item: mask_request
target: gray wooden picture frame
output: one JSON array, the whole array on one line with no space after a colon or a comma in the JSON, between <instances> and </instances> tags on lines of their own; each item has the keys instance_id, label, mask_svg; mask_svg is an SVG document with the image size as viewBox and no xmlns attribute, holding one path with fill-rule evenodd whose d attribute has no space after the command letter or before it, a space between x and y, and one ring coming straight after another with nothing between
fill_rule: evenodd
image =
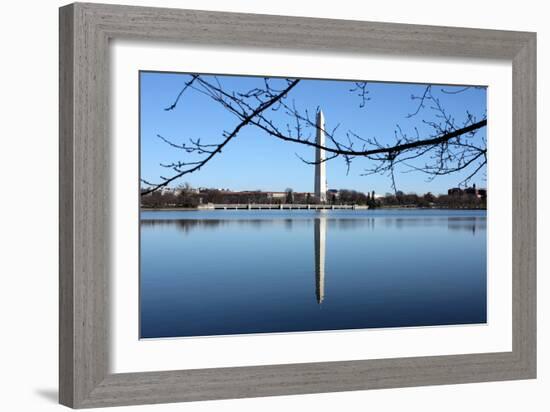
<instances>
[{"instance_id":1,"label":"gray wooden picture frame","mask_svg":"<svg viewBox=\"0 0 550 412\"><path fill-rule=\"evenodd\" d=\"M261 15L76 3L60 8L60 218L59 397L62 404L76 408L296 394L536 378L536 38L534 33ZM109 133L109 40L119 38L221 45L337 52L399 54L443 57L504 59L513 62L513 349L509 352L225 368L115 374L109 373L108 315L109 301Z\"/></svg>"}]
</instances>

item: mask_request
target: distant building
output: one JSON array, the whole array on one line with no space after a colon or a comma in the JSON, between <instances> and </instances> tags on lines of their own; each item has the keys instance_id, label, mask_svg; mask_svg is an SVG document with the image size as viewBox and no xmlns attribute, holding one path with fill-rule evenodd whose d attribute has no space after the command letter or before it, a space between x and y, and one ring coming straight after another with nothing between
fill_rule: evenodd
<instances>
[{"instance_id":1,"label":"distant building","mask_svg":"<svg viewBox=\"0 0 550 412\"><path fill-rule=\"evenodd\" d=\"M286 199L287 195L287 193L285 192L265 192L268 198L273 199Z\"/></svg>"},{"instance_id":2,"label":"distant building","mask_svg":"<svg viewBox=\"0 0 550 412\"><path fill-rule=\"evenodd\" d=\"M451 188L449 189L448 190L448 195L451 196L459 196L463 194L464 194L464 190L460 188Z\"/></svg>"},{"instance_id":3,"label":"distant building","mask_svg":"<svg viewBox=\"0 0 550 412\"><path fill-rule=\"evenodd\" d=\"M473 196L477 198L486 198L487 196L487 189L483 188L478 189L474 183L472 187L468 187L464 189L458 188L454 188L448 189L448 195L451 196L460 196L465 194L468 195Z\"/></svg>"},{"instance_id":4,"label":"distant building","mask_svg":"<svg viewBox=\"0 0 550 412\"><path fill-rule=\"evenodd\" d=\"M162 195L171 194L175 194L175 189L168 187L162 187L160 190L160 191Z\"/></svg>"},{"instance_id":5,"label":"distant building","mask_svg":"<svg viewBox=\"0 0 550 412\"><path fill-rule=\"evenodd\" d=\"M328 190L327 191L327 198L329 201L333 201L338 200L339 196L339 190L335 189L330 189Z\"/></svg>"}]
</instances>

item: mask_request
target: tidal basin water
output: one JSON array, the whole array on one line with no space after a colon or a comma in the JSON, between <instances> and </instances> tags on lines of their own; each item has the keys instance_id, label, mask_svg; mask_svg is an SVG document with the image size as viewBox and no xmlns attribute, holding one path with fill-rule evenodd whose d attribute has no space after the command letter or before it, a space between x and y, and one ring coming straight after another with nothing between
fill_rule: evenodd
<instances>
[{"instance_id":1,"label":"tidal basin water","mask_svg":"<svg viewBox=\"0 0 550 412\"><path fill-rule=\"evenodd\" d=\"M200 211L141 211L140 300L140 338L152 338L373 328L485 323L487 318L486 261L486 211L475 211L383 209L378 210L288 211L284 210Z\"/></svg>"}]
</instances>

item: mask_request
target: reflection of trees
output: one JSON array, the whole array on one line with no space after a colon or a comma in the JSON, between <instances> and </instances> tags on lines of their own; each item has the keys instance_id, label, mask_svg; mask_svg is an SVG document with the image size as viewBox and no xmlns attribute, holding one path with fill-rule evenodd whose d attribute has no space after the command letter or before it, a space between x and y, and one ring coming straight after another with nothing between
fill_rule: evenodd
<instances>
[{"instance_id":1,"label":"reflection of trees","mask_svg":"<svg viewBox=\"0 0 550 412\"><path fill-rule=\"evenodd\" d=\"M389 228L395 228L401 230L417 227L439 227L446 224L449 231L472 231L475 235L476 231L486 231L486 217L476 216L465 216L399 217L383 216L363 218L343 217L337 217L331 218L327 216L323 217L326 227L338 230L348 231L365 230L374 231L377 224ZM302 217L295 218L285 218L271 219L267 218L235 219L144 219L140 221L143 227L156 228L165 228L174 227L183 232L188 233L195 229L206 230L217 230L221 228L240 227L258 230L268 227L282 226L288 232L305 227L315 225L314 218Z\"/></svg>"},{"instance_id":2,"label":"reflection of trees","mask_svg":"<svg viewBox=\"0 0 550 412\"><path fill-rule=\"evenodd\" d=\"M267 226L273 226L279 224L284 225L287 229L291 230L294 225L307 225L311 223L308 219L300 219L296 220L290 219L143 219L141 222L142 227L156 228L165 228L174 227L186 233L195 229L206 230L216 230L223 227L237 226L251 228L258 230Z\"/></svg>"},{"instance_id":3,"label":"reflection of trees","mask_svg":"<svg viewBox=\"0 0 550 412\"><path fill-rule=\"evenodd\" d=\"M328 219L329 226L332 227L336 226L339 229L348 230L363 229L367 228L370 229L374 229L374 224L375 218L360 218L362 219L354 218L347 218L343 219Z\"/></svg>"},{"instance_id":4,"label":"reflection of trees","mask_svg":"<svg viewBox=\"0 0 550 412\"><path fill-rule=\"evenodd\" d=\"M172 228L174 227L186 233L194 229L201 229L208 230L217 229L220 227L232 222L231 220L211 219L143 219L140 223L143 228Z\"/></svg>"},{"instance_id":5,"label":"reflection of trees","mask_svg":"<svg viewBox=\"0 0 550 412\"><path fill-rule=\"evenodd\" d=\"M486 230L486 217L471 216L441 217L408 217L404 218L390 217L379 218L377 219L380 224L386 227L391 227L399 229L404 229L416 227L435 227L444 225L446 222L448 230L457 231L469 231Z\"/></svg>"},{"instance_id":6,"label":"reflection of trees","mask_svg":"<svg viewBox=\"0 0 550 412\"><path fill-rule=\"evenodd\" d=\"M144 227L155 228L163 228L174 227L186 233L196 229L213 230L223 227L238 226L259 229L270 226L283 226L287 231L291 231L297 228L304 227L308 227L314 224L311 218L303 217L305 218L288 218L270 219L266 218L260 219L146 219L142 219L140 224ZM375 218L332 218L324 217L327 226L345 230L374 229L374 224Z\"/></svg>"},{"instance_id":7,"label":"reflection of trees","mask_svg":"<svg viewBox=\"0 0 550 412\"><path fill-rule=\"evenodd\" d=\"M476 217L469 218L448 218L448 230L453 231L471 231L475 235L476 231L480 230L482 231L486 231L487 225L486 218Z\"/></svg>"},{"instance_id":8,"label":"reflection of trees","mask_svg":"<svg viewBox=\"0 0 550 412\"><path fill-rule=\"evenodd\" d=\"M284 219L285 229L289 231L292 231L293 225L293 219L289 218L288 219Z\"/></svg>"},{"instance_id":9,"label":"reflection of trees","mask_svg":"<svg viewBox=\"0 0 550 412\"><path fill-rule=\"evenodd\" d=\"M149 227L153 228L158 227L174 227L183 231L184 232L188 232L194 229L208 230L219 229L220 227L237 226L245 226L249 228L259 229L263 226L268 226L273 225L274 221L263 219L183 219L143 219L140 224L144 227Z\"/></svg>"},{"instance_id":10,"label":"reflection of trees","mask_svg":"<svg viewBox=\"0 0 550 412\"><path fill-rule=\"evenodd\" d=\"M375 230L376 224L386 227L401 229L416 227L434 227L446 224L449 231L467 231L486 230L486 218L477 216L435 217L393 217L383 216L363 218L343 217L337 217L331 218L327 216L323 218L327 227L345 231L358 230ZM224 227L245 227L257 230L271 226L283 226L286 231L307 227L314 224L313 219L306 217L302 218L287 218L271 219L267 218L237 219L145 219L141 220L142 227L174 227L186 233L196 229L212 230Z\"/></svg>"}]
</instances>

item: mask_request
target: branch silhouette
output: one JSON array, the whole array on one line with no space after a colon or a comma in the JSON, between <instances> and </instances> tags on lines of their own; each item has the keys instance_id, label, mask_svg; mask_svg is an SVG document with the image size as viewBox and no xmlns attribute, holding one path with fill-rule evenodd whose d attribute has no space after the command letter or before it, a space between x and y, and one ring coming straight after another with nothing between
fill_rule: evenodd
<instances>
[{"instance_id":1,"label":"branch silhouette","mask_svg":"<svg viewBox=\"0 0 550 412\"><path fill-rule=\"evenodd\" d=\"M208 151L209 155L201 161L195 163L193 167L183 170L179 170L178 173L169 178L163 178L163 182L156 184L142 192L142 196L166 186L173 181L185 175L198 170L206 164L224 148L232 139L236 137L240 130L250 122L257 115L270 107L282 98L298 84L299 80L294 80L289 85L289 86L280 93L274 96L269 100L259 105L252 113L247 116L235 127L231 133L227 134L224 140L219 145L208 145L208 147L214 147L214 150ZM182 94L180 93L175 104L176 105ZM142 179L144 183L151 185L152 184ZM198 143L198 147L201 148L200 143ZM189 82L186 87L190 86Z\"/></svg>"},{"instance_id":2,"label":"branch silhouette","mask_svg":"<svg viewBox=\"0 0 550 412\"><path fill-rule=\"evenodd\" d=\"M413 111L405 116L406 119L414 118L429 109L430 117L420 122L433 131L422 137L416 127L413 136L408 136L397 124L392 143L387 143L390 139L386 138L383 145L376 137L364 137L351 130L341 133L338 124L331 129L318 126L310 111L298 109L295 101L289 102L288 95L300 83L300 79L277 79L284 82L284 86L275 87L271 78L258 79L263 84L245 91L238 91L225 89L217 76L207 76L192 74L190 79L186 81L172 104L164 110L170 111L176 108L186 91L191 90L205 95L237 118L239 122L231 132L223 132L223 140L218 143L205 143L198 139L190 139L185 143L179 144L164 136L156 135L160 140L174 148L190 154L206 155L203 159L188 162L182 161L160 164L174 173L171 177L161 177L162 182L154 183L141 179L149 187L141 192L143 196L168 185L176 179L199 170L218 154L246 126L255 128L274 138L294 144L323 149L328 155L322 162L330 161L340 156L346 162L348 173L353 159L362 158L369 160L373 166L365 170L362 175L386 174L390 177L392 188L397 191L395 174L397 166L406 168L403 173L420 172L428 175L428 180L470 168L474 169L459 185L464 185L487 164L487 152L485 138L477 138L477 132L487 126L486 114L480 119L468 112L461 125L447 112L439 97L435 94L433 85L427 85L421 94L411 96L411 100L418 102ZM359 98L359 107L368 110L367 104L372 100L367 82L356 82L349 91ZM441 88L438 92L451 97L480 87L474 86L454 90ZM318 128L326 135L326 145L318 145L313 137ZM295 154L304 164L313 165L318 163ZM273 112L282 112L275 122L269 115ZM421 159L427 159L426 163L421 166L414 164ZM281 125L281 118L288 120L285 125Z\"/></svg>"}]
</instances>

